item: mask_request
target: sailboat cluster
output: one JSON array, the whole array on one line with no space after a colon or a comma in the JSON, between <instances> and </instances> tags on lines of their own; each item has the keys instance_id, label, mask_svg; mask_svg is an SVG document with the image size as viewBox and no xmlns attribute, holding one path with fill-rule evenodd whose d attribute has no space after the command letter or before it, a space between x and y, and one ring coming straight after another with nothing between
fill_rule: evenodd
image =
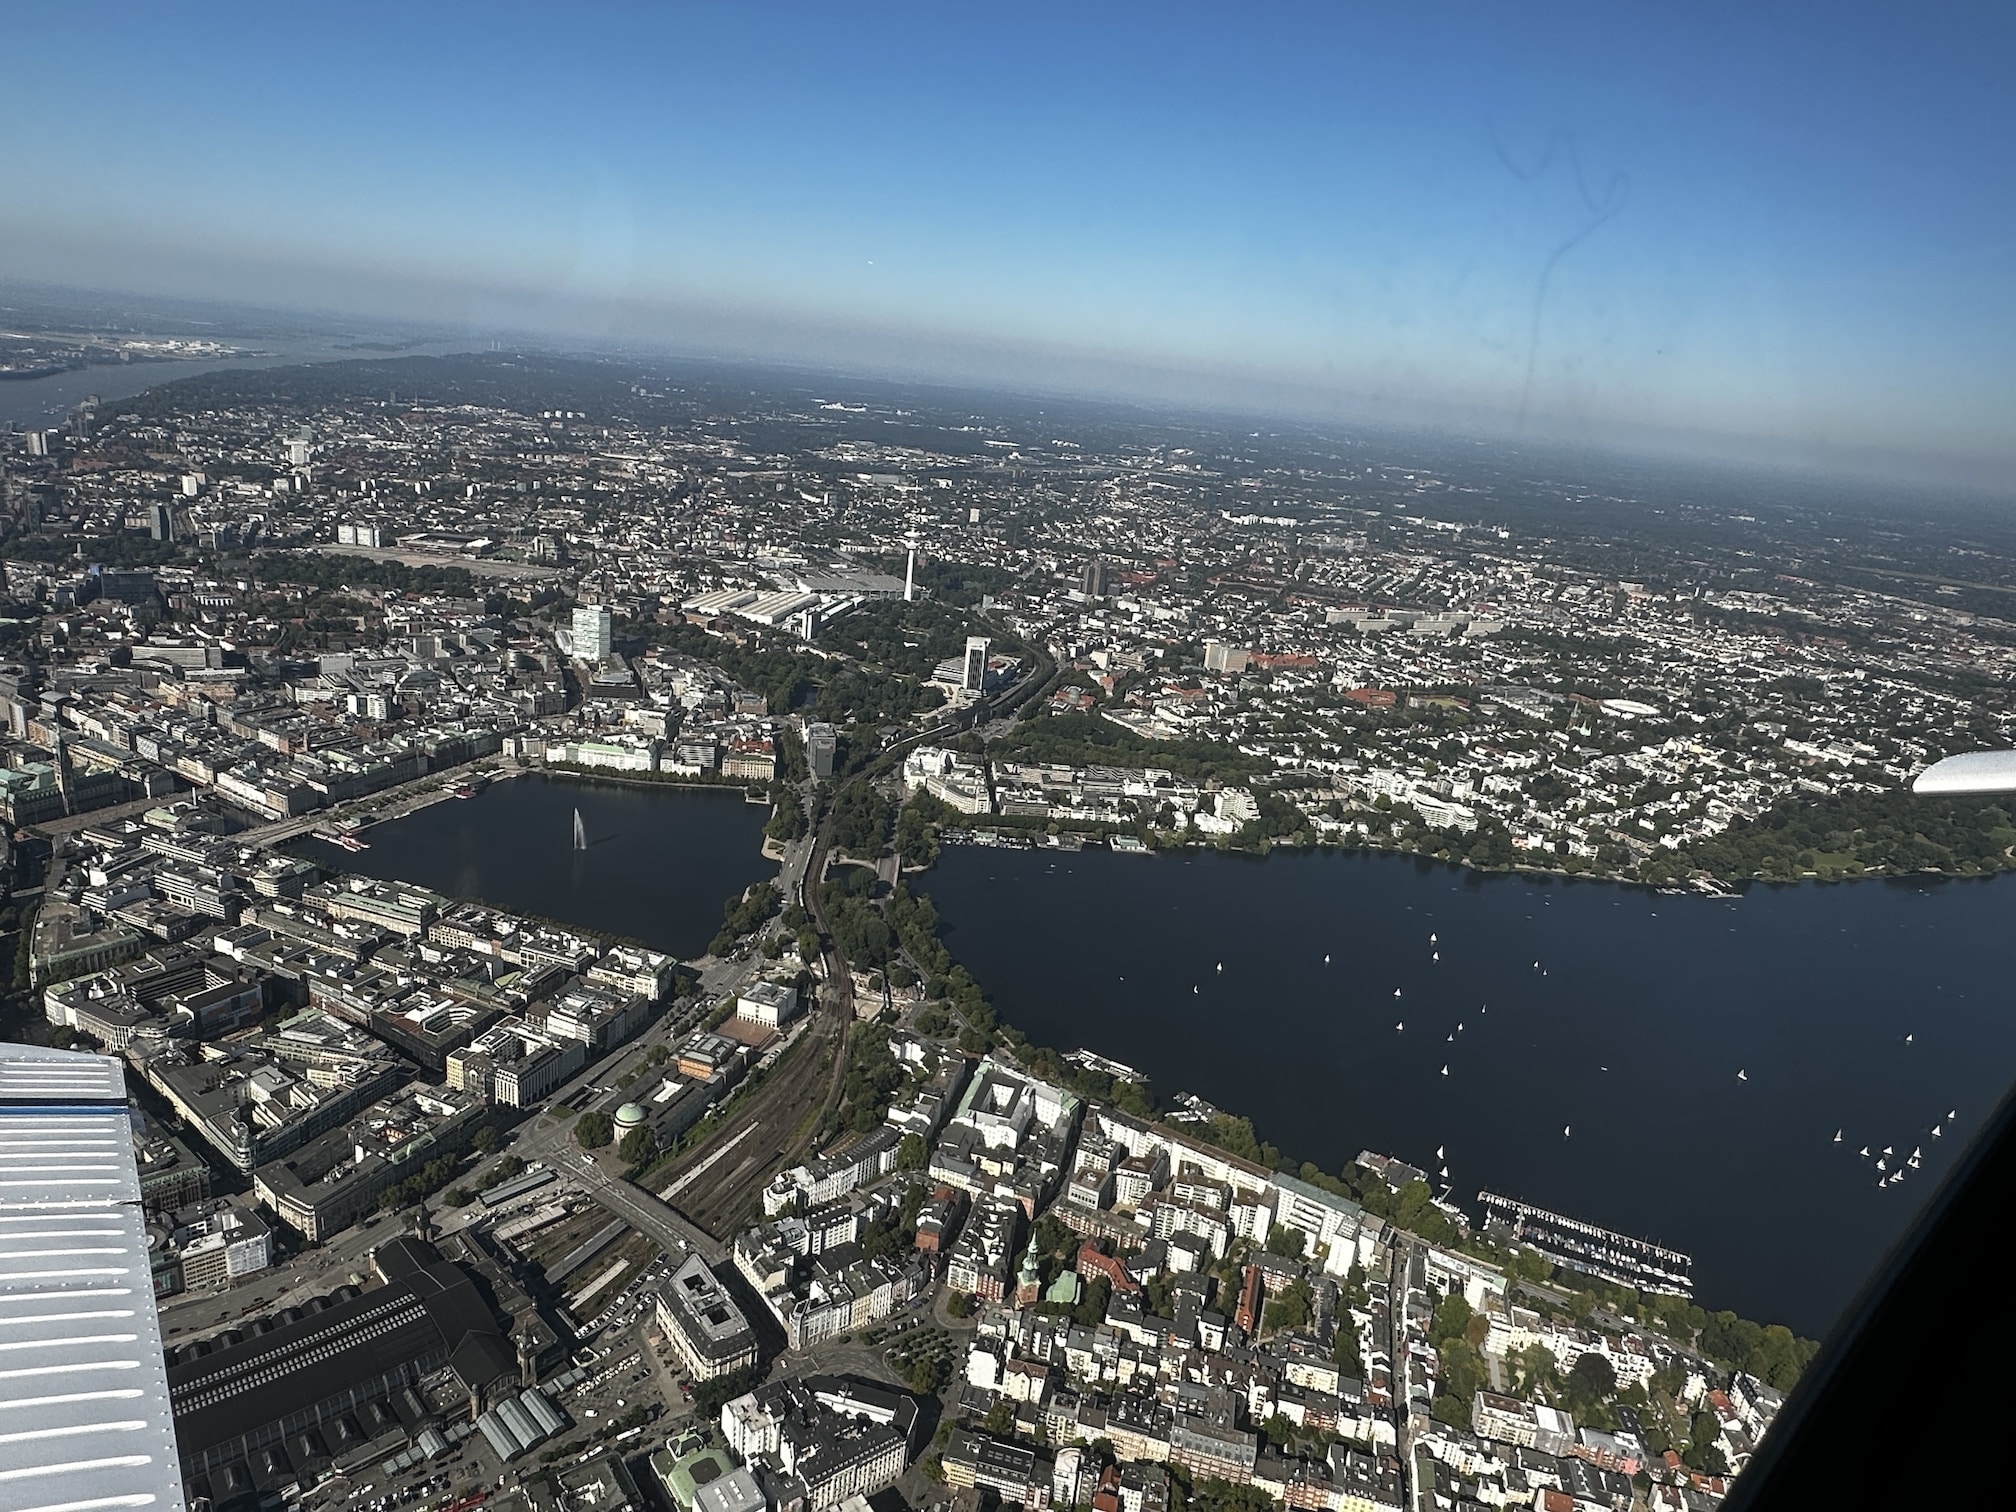
<instances>
[{"instance_id":1,"label":"sailboat cluster","mask_svg":"<svg viewBox=\"0 0 2016 1512\"><path fill-rule=\"evenodd\" d=\"M1885 1188L1902 1182L1907 1174L1921 1170L1924 1158L1924 1145L1916 1145L1906 1154L1899 1156L1895 1143L1874 1148L1864 1143L1857 1152L1859 1159L1872 1161L1876 1175L1875 1186ZM1942 1138L1948 1125L1957 1121L1957 1109L1949 1109L1944 1117L1931 1125L1927 1136L1931 1141ZM1837 1128L1831 1142L1837 1144L1843 1143L1845 1130Z\"/></svg>"}]
</instances>

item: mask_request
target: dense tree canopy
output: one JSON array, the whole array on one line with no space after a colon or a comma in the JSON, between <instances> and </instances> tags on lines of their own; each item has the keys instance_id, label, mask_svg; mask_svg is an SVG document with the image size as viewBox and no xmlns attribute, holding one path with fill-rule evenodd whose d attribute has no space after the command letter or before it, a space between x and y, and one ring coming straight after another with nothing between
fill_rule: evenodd
<instances>
[{"instance_id":1,"label":"dense tree canopy","mask_svg":"<svg viewBox=\"0 0 2016 1512\"><path fill-rule=\"evenodd\" d=\"M1269 1331L1284 1330L1293 1331L1308 1327L1313 1311L1313 1296L1306 1280L1299 1277L1281 1290L1277 1297L1266 1305L1263 1316L1264 1327Z\"/></svg>"},{"instance_id":2,"label":"dense tree canopy","mask_svg":"<svg viewBox=\"0 0 2016 1512\"><path fill-rule=\"evenodd\" d=\"M820 646L858 658L862 662L918 680L928 679L940 662L961 656L967 635L973 632L969 616L953 607L924 600L910 601L891 599L871 603L823 624L818 637Z\"/></svg>"},{"instance_id":3,"label":"dense tree canopy","mask_svg":"<svg viewBox=\"0 0 2016 1512\"><path fill-rule=\"evenodd\" d=\"M1667 870L1703 869L1728 880L1756 877L1791 879L1813 873L1828 877L1933 870L1953 874L1980 874L2010 869L2016 841L2016 805L1979 799L1926 799L1900 788L1878 793L1845 793L1816 799L1803 794L1781 800L1754 821L1736 823L1720 835L1686 844L1673 857Z\"/></svg>"},{"instance_id":4,"label":"dense tree canopy","mask_svg":"<svg viewBox=\"0 0 2016 1512\"><path fill-rule=\"evenodd\" d=\"M744 687L763 695L771 714L798 713L839 725L864 724L899 724L943 701L936 688L886 670L827 658L782 635L736 643L685 623L652 627L651 639L659 646L713 663Z\"/></svg>"},{"instance_id":5,"label":"dense tree canopy","mask_svg":"<svg viewBox=\"0 0 2016 1512\"><path fill-rule=\"evenodd\" d=\"M774 801L774 811L765 828L766 837L776 841L786 842L798 839L806 833L807 821L803 806L796 794L788 791L777 792Z\"/></svg>"},{"instance_id":6,"label":"dense tree canopy","mask_svg":"<svg viewBox=\"0 0 2016 1512\"><path fill-rule=\"evenodd\" d=\"M254 575L261 582L301 584L331 590L359 585L410 593L480 599L485 596L476 578L467 568L427 564L415 567L394 559L380 560L348 553L303 551L262 554L253 560Z\"/></svg>"},{"instance_id":7,"label":"dense tree canopy","mask_svg":"<svg viewBox=\"0 0 2016 1512\"><path fill-rule=\"evenodd\" d=\"M1450 1339L1464 1338L1473 1313L1466 1299L1459 1293L1453 1293L1438 1302L1433 1310L1429 1330L1430 1342L1439 1348Z\"/></svg>"},{"instance_id":8,"label":"dense tree canopy","mask_svg":"<svg viewBox=\"0 0 2016 1512\"><path fill-rule=\"evenodd\" d=\"M778 911L781 904L781 894L774 884L765 882L753 886L727 906L721 928L708 947L711 954L724 955L738 939L753 932Z\"/></svg>"},{"instance_id":9,"label":"dense tree canopy","mask_svg":"<svg viewBox=\"0 0 2016 1512\"><path fill-rule=\"evenodd\" d=\"M962 817L946 803L930 794L921 791L912 795L899 813L896 828L896 848L902 855L905 865L927 868L936 864L939 851L938 832L941 827Z\"/></svg>"},{"instance_id":10,"label":"dense tree canopy","mask_svg":"<svg viewBox=\"0 0 2016 1512\"><path fill-rule=\"evenodd\" d=\"M618 1145L619 1157L630 1166L641 1167L649 1164L659 1151L655 1132L648 1127L639 1127L625 1133Z\"/></svg>"},{"instance_id":11,"label":"dense tree canopy","mask_svg":"<svg viewBox=\"0 0 2016 1512\"><path fill-rule=\"evenodd\" d=\"M989 747L996 758L1078 765L1115 765L1163 768L1183 776L1234 779L1272 768L1271 761L1246 755L1230 745L1207 741L1151 741L1094 713L1068 713L1025 721Z\"/></svg>"},{"instance_id":12,"label":"dense tree canopy","mask_svg":"<svg viewBox=\"0 0 2016 1512\"><path fill-rule=\"evenodd\" d=\"M833 844L855 857L872 858L881 856L887 850L892 818L892 804L867 781L856 781L843 788L834 801L831 832Z\"/></svg>"},{"instance_id":13,"label":"dense tree canopy","mask_svg":"<svg viewBox=\"0 0 2016 1512\"><path fill-rule=\"evenodd\" d=\"M886 1033L870 1032L857 1033L850 1038L847 1064L843 1079L839 1126L859 1132L869 1132L880 1125L897 1091L905 1084L908 1075L892 1054Z\"/></svg>"}]
</instances>

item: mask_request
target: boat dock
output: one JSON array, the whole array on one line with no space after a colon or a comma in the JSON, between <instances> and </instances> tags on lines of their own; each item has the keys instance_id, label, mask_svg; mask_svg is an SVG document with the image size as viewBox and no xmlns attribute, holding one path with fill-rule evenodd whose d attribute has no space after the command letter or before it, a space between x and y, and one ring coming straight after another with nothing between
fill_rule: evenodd
<instances>
[{"instance_id":1,"label":"boat dock","mask_svg":"<svg viewBox=\"0 0 2016 1512\"><path fill-rule=\"evenodd\" d=\"M1142 1073L1125 1064L1082 1048L1065 1054L1065 1059L1087 1069L1116 1078L1145 1083L1147 1079Z\"/></svg>"},{"instance_id":2,"label":"boat dock","mask_svg":"<svg viewBox=\"0 0 2016 1512\"><path fill-rule=\"evenodd\" d=\"M1034 843L1029 837L1019 834L1006 834L990 830L958 829L942 831L939 838L941 844L963 844L1006 849L1034 849Z\"/></svg>"},{"instance_id":3,"label":"boat dock","mask_svg":"<svg viewBox=\"0 0 2016 1512\"><path fill-rule=\"evenodd\" d=\"M1223 1116L1219 1108L1194 1094L1179 1092L1171 1099L1174 1105L1166 1114L1167 1121L1174 1123L1189 1123L1208 1126L1217 1118Z\"/></svg>"},{"instance_id":4,"label":"boat dock","mask_svg":"<svg viewBox=\"0 0 2016 1512\"><path fill-rule=\"evenodd\" d=\"M1648 1241L1618 1233L1525 1204L1489 1191L1481 1191L1478 1198L1485 1210L1487 1224L1508 1229L1514 1237L1558 1263L1616 1285L1692 1297L1691 1257Z\"/></svg>"}]
</instances>

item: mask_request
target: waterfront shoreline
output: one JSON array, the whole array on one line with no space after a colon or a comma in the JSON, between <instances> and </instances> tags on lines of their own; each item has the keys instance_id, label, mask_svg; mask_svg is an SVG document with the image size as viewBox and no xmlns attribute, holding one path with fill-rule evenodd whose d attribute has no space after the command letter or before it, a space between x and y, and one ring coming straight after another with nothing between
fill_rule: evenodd
<instances>
[{"instance_id":1,"label":"waterfront shoreline","mask_svg":"<svg viewBox=\"0 0 2016 1512\"><path fill-rule=\"evenodd\" d=\"M548 764L515 768L514 775L542 774L592 783L602 783L644 789L668 789L678 791L702 791L745 796L748 791L764 785L753 780L725 779L710 781L680 777L639 776L561 764Z\"/></svg>"},{"instance_id":2,"label":"waterfront shoreline","mask_svg":"<svg viewBox=\"0 0 2016 1512\"><path fill-rule=\"evenodd\" d=\"M538 772L557 777L571 779L590 785L604 783L636 789L666 789L676 791L702 791L736 795L752 808L748 795L757 785L752 782L745 785L738 780L702 781L674 778L670 779L626 777L621 774L586 772L570 766L517 767L511 775L522 776ZM774 842L765 830L759 840L759 852L765 859L779 864L780 870L785 859L781 842ZM766 798L765 803L769 813L774 816L778 807L774 799Z\"/></svg>"},{"instance_id":3,"label":"waterfront shoreline","mask_svg":"<svg viewBox=\"0 0 2016 1512\"><path fill-rule=\"evenodd\" d=\"M1203 839L1159 843L1154 837L1144 840L1144 854L1174 856L1208 852L1263 860L1280 851L1291 855L1360 854L1389 855L1452 868L1482 877L1508 877L1604 884L1657 894L1737 900L1754 887L1777 889L1934 879L1943 882L1983 882L2016 872L2016 866L1993 871L1953 872L1937 869L1867 871L1851 876L1823 876L1813 871L1789 878L1754 876L1742 878L1703 877L1683 882L1658 883L1621 873L1519 864L1499 867L1403 846L1335 843L1321 840L1302 845L1283 839L1259 845L1224 844ZM1045 845L1048 831L1017 826L987 829L974 824L956 828L1024 840L1025 844L981 848L1052 850L1064 853L1068 848ZM1112 850L1107 842L1115 836L1140 834L1128 828L1062 829L1083 839L1077 850ZM936 863L905 863L905 875L929 872ZM945 839L941 832L940 844L966 845L975 843Z\"/></svg>"},{"instance_id":4,"label":"waterfront shoreline","mask_svg":"<svg viewBox=\"0 0 2016 1512\"><path fill-rule=\"evenodd\" d=\"M574 929L637 941L687 962L701 958L727 903L758 882L777 883L777 862L761 854L763 819L753 805L693 802L696 785L622 783L527 767L496 774L533 781L494 782L467 802L447 802L453 791L427 795L431 801L369 827L370 849L341 855L341 871L393 880L519 914L553 920ZM592 841L587 851L572 850L568 840L572 812L578 805L587 817ZM316 863L329 866L333 843L317 833L296 837L317 844ZM650 788L665 789L667 808L649 803ZM715 785L706 790L741 797L734 788ZM551 863L538 860L550 844Z\"/></svg>"},{"instance_id":5,"label":"waterfront shoreline","mask_svg":"<svg viewBox=\"0 0 2016 1512\"><path fill-rule=\"evenodd\" d=\"M1783 884L1749 891L1745 909L1699 907L1650 889L1553 888L1551 875L1500 875L1396 866L1366 852L1293 855L1278 877L1186 853L1187 866L1121 871L1057 852L974 851L944 862L928 893L951 962L982 989L999 1023L1031 1045L1084 1050L1140 1069L1164 1108L1179 1088L1255 1125L1254 1136L1333 1172L1367 1146L1434 1171L1446 1143L1456 1192L1490 1189L1691 1253L1702 1303L1823 1333L1865 1272L2001 1094L1991 1070L2012 1034L1986 1003L1993 937L1974 938L2000 905L1986 890L1904 887L1827 894ZM1973 1110L1901 1198L1871 1192L1854 1149L1921 1135L1935 1105ZM1017 943L1030 912L1097 921L1096 939L1155 942L1125 953L1092 944L1029 962ZM1708 1169L1764 1158L1791 1186L1730 1193ZM1697 1116L1648 1128L1642 1113L1673 1087ZM1827 1056L1796 1054L1810 1025L1826 1025ZM1945 962L1932 976L1908 963L1924 954ZM1830 1143L1838 1124L1861 1137ZM1898 1059L1908 1028L1918 1046Z\"/></svg>"}]
</instances>

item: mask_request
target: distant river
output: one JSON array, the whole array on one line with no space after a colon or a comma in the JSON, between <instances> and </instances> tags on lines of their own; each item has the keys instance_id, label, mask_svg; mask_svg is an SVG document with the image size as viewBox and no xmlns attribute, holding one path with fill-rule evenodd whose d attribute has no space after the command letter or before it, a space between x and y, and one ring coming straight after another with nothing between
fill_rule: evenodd
<instances>
[{"instance_id":1,"label":"distant river","mask_svg":"<svg viewBox=\"0 0 2016 1512\"><path fill-rule=\"evenodd\" d=\"M106 405L170 382L216 371L273 367L293 363L373 359L439 354L469 349L471 341L403 348L396 352L379 352L340 347L329 342L231 337L219 338L227 343L262 355L204 361L163 361L109 364L58 373L39 378L0 381L0 427L37 428L59 424L73 408L95 394Z\"/></svg>"},{"instance_id":2,"label":"distant river","mask_svg":"<svg viewBox=\"0 0 2016 1512\"><path fill-rule=\"evenodd\" d=\"M449 800L365 830L371 848L357 853L315 839L290 848L331 867L381 878L403 880L441 893L636 939L686 959L702 953L720 925L725 903L756 881L776 875L776 865L761 856L762 831L770 811L744 802L739 789L718 792L608 783L534 774L495 783L472 800ZM585 851L572 850L572 816L578 806L589 843Z\"/></svg>"},{"instance_id":3,"label":"distant river","mask_svg":"<svg viewBox=\"0 0 2016 1512\"><path fill-rule=\"evenodd\" d=\"M1436 1172L1444 1147L1453 1197L1474 1214L1480 1187L1691 1253L1698 1301L1819 1337L1833 1322L2016 1075L2016 1016L2010 1012L2010 918L2016 884L2002 881L1754 888L1738 901L1669 896L1604 884L1481 876L1437 864L1379 854L1141 857L948 847L921 886L936 899L950 947L1010 1021L1040 1044L1094 1050L1144 1071L1162 1097L1185 1090L1253 1120L1262 1138L1333 1171L1368 1147ZM1923 1168L1881 1191L1872 1161L1882 1146L1924 1150Z\"/></svg>"}]
</instances>

